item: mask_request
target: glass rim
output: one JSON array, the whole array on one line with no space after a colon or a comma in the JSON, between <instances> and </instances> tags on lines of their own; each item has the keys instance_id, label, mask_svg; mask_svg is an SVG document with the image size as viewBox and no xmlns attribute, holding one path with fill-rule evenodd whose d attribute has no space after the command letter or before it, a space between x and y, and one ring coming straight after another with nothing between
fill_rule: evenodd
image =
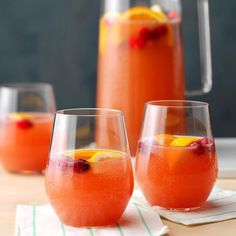
<instances>
[{"instance_id":1,"label":"glass rim","mask_svg":"<svg viewBox=\"0 0 236 236\"><path fill-rule=\"evenodd\" d=\"M19 90L36 89L40 89L38 88L42 89L46 88L51 89L53 88L51 84L46 82L32 82L28 81L30 82L10 82L1 84L0 87L2 89L15 89Z\"/></svg>"},{"instance_id":2,"label":"glass rim","mask_svg":"<svg viewBox=\"0 0 236 236\"><path fill-rule=\"evenodd\" d=\"M123 111L117 109L101 108L70 108L68 109L64 109L58 110L56 111L56 115L74 116L79 117L89 117L106 116L124 116L124 112L121 112ZM103 113L97 114L96 113L98 111L99 113L99 111ZM80 112L82 113L79 113ZM90 112L92 113L89 113Z\"/></svg>"},{"instance_id":3,"label":"glass rim","mask_svg":"<svg viewBox=\"0 0 236 236\"><path fill-rule=\"evenodd\" d=\"M178 108L201 108L208 107L209 105L209 103L200 101L188 100L154 100L146 103L144 104L147 106L165 107Z\"/></svg>"}]
</instances>

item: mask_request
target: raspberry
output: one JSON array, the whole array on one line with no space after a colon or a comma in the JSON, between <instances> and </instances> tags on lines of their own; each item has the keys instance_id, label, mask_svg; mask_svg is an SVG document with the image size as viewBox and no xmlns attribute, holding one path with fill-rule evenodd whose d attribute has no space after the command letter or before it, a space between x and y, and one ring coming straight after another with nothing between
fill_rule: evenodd
<instances>
[{"instance_id":1,"label":"raspberry","mask_svg":"<svg viewBox=\"0 0 236 236\"><path fill-rule=\"evenodd\" d=\"M33 125L33 124L30 120L24 119L22 120L17 121L17 126L22 129L28 129L32 127Z\"/></svg>"},{"instance_id":2,"label":"raspberry","mask_svg":"<svg viewBox=\"0 0 236 236\"><path fill-rule=\"evenodd\" d=\"M160 26L155 29L156 31L157 32L158 32L160 36L163 36L167 34L168 33L168 29L166 25L162 25Z\"/></svg>"},{"instance_id":3,"label":"raspberry","mask_svg":"<svg viewBox=\"0 0 236 236\"><path fill-rule=\"evenodd\" d=\"M139 49L143 47L145 43L144 40L139 37L131 37L129 41L129 44L131 48L138 48Z\"/></svg>"},{"instance_id":4,"label":"raspberry","mask_svg":"<svg viewBox=\"0 0 236 236\"><path fill-rule=\"evenodd\" d=\"M150 39L153 39L154 40L159 38L167 34L168 30L166 26L165 25L162 25L158 26L151 31L150 35Z\"/></svg>"},{"instance_id":5,"label":"raspberry","mask_svg":"<svg viewBox=\"0 0 236 236\"><path fill-rule=\"evenodd\" d=\"M209 152L215 152L216 151L215 144L213 140L209 138L202 138L200 141L202 145L206 147Z\"/></svg>"},{"instance_id":6,"label":"raspberry","mask_svg":"<svg viewBox=\"0 0 236 236\"><path fill-rule=\"evenodd\" d=\"M195 141L191 143L190 146L191 147L193 148L194 153L199 154L197 155L201 155L204 154L205 150L205 146L199 141Z\"/></svg>"},{"instance_id":7,"label":"raspberry","mask_svg":"<svg viewBox=\"0 0 236 236\"><path fill-rule=\"evenodd\" d=\"M140 29L139 34L139 38L144 41L144 42L148 40L150 36L150 32L152 32L146 27L144 27Z\"/></svg>"},{"instance_id":8,"label":"raspberry","mask_svg":"<svg viewBox=\"0 0 236 236\"><path fill-rule=\"evenodd\" d=\"M86 160L80 159L76 160L74 162L74 172L81 173L88 171L90 169L90 165L89 164Z\"/></svg>"},{"instance_id":9,"label":"raspberry","mask_svg":"<svg viewBox=\"0 0 236 236\"><path fill-rule=\"evenodd\" d=\"M207 137L203 138L200 140L201 144L205 146L205 145L210 144L214 143L213 142L213 140L209 138L205 138Z\"/></svg>"},{"instance_id":10,"label":"raspberry","mask_svg":"<svg viewBox=\"0 0 236 236\"><path fill-rule=\"evenodd\" d=\"M89 163L85 160L81 159L73 160L71 157L63 156L63 158L58 159L50 160L50 165L55 166L56 166L62 171L67 172L73 172L82 173L87 171L91 168L90 167Z\"/></svg>"},{"instance_id":11,"label":"raspberry","mask_svg":"<svg viewBox=\"0 0 236 236\"><path fill-rule=\"evenodd\" d=\"M151 30L146 27L141 28L137 37L134 37L134 36L129 39L129 44L131 48L136 48L140 49L144 47L147 42L151 40L151 41L154 40L158 39L163 36L167 34L168 33L168 29L166 25L160 25Z\"/></svg>"}]
</instances>

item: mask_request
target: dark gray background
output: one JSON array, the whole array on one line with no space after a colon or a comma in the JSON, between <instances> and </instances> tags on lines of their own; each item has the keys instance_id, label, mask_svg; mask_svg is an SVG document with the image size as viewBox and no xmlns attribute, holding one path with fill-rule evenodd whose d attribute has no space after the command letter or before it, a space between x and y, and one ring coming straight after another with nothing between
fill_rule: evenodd
<instances>
[{"instance_id":1,"label":"dark gray background","mask_svg":"<svg viewBox=\"0 0 236 236\"><path fill-rule=\"evenodd\" d=\"M7 0L0 0L0 82L19 81L42 81L52 83L55 89L58 108L79 107L90 107L95 106L97 51L97 42L99 11L100 0L23 0L19 1ZM200 97L193 97L189 99L210 101L215 136L236 136L236 71L234 65L236 68L236 22L235 18L236 6L236 0L210 0L210 6L213 60L213 90L209 95ZM195 88L199 86L200 77L198 58L196 12L196 0L183 0L184 18L183 24L185 44L186 76L188 87Z\"/></svg>"}]
</instances>

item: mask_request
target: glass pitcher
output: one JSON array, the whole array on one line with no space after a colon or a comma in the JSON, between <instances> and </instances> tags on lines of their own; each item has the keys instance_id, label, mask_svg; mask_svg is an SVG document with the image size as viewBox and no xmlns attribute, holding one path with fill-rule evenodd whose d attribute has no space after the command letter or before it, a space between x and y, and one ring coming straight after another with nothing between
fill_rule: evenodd
<instances>
[{"instance_id":1,"label":"glass pitcher","mask_svg":"<svg viewBox=\"0 0 236 236\"><path fill-rule=\"evenodd\" d=\"M202 88L197 91L190 91L186 92L185 87L182 32L181 25L182 18L181 11L181 4L180 0L103 0L103 7L100 22L99 47L98 77L97 90L97 107L110 108L115 108L124 111L125 115L130 145L131 153L134 155L141 127L144 104L149 101L163 99L173 99L184 100L186 95L197 95L209 92L212 86L212 78L209 19L208 0L196 0L198 5L199 39L200 57ZM177 126L179 121L178 117L173 116L168 122L171 130L171 126Z\"/></svg>"}]
</instances>

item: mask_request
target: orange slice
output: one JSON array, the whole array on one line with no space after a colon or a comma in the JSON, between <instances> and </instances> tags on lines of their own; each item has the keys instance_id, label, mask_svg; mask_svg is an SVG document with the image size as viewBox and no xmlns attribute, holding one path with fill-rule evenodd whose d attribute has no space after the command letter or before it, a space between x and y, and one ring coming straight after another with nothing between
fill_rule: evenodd
<instances>
[{"instance_id":1,"label":"orange slice","mask_svg":"<svg viewBox=\"0 0 236 236\"><path fill-rule=\"evenodd\" d=\"M160 134L156 136L155 139L158 143L159 144L165 146L167 146L171 144L177 137L169 134Z\"/></svg>"},{"instance_id":2,"label":"orange slice","mask_svg":"<svg viewBox=\"0 0 236 236\"><path fill-rule=\"evenodd\" d=\"M112 160L116 160L120 159L123 155L119 152L106 150L100 150L95 153L94 154L91 158L87 160L91 165L93 173L98 174L104 173L106 172L110 172L111 170L110 164L105 161Z\"/></svg>"},{"instance_id":3,"label":"orange slice","mask_svg":"<svg viewBox=\"0 0 236 236\"><path fill-rule=\"evenodd\" d=\"M77 149L79 150L74 150L66 152L63 154L70 156L70 157L75 159L79 159L83 157L88 158L94 155L97 151L98 150L89 149L91 150L87 149Z\"/></svg>"},{"instance_id":4,"label":"orange slice","mask_svg":"<svg viewBox=\"0 0 236 236\"><path fill-rule=\"evenodd\" d=\"M120 22L125 21L151 21L158 24L164 23L168 22L168 17L164 13L159 6L153 6L153 10L147 7L134 7L122 13L107 13L101 18L100 23L99 47L99 53L103 53L108 43L112 43L114 46L119 45L128 40L131 34L131 28L127 29L128 28L120 24ZM169 46L173 45L173 30L171 25L167 23L168 30L168 34L164 38Z\"/></svg>"},{"instance_id":5,"label":"orange slice","mask_svg":"<svg viewBox=\"0 0 236 236\"><path fill-rule=\"evenodd\" d=\"M168 18L162 10L160 6L158 5L154 5L151 9L147 7L135 7L128 10L122 14L121 13L120 20L141 20L139 21L149 20L157 22L162 23L168 22ZM172 46L174 42L174 38L172 25L170 24L167 25L168 29L167 44L170 46Z\"/></svg>"},{"instance_id":6,"label":"orange slice","mask_svg":"<svg viewBox=\"0 0 236 236\"><path fill-rule=\"evenodd\" d=\"M193 142L199 140L199 138L195 137L179 137L175 139L170 143L170 146L183 147L187 146Z\"/></svg>"},{"instance_id":7,"label":"orange slice","mask_svg":"<svg viewBox=\"0 0 236 236\"><path fill-rule=\"evenodd\" d=\"M33 116L25 113L11 113L10 116L10 118L17 121L22 120L32 120L33 118Z\"/></svg>"},{"instance_id":8,"label":"orange slice","mask_svg":"<svg viewBox=\"0 0 236 236\"><path fill-rule=\"evenodd\" d=\"M160 22L165 22L167 21L167 17L161 10L159 11L154 11L149 8L145 7L134 7L130 9L123 13L120 17L121 20L141 20L139 21L146 20L152 20Z\"/></svg>"},{"instance_id":9,"label":"orange slice","mask_svg":"<svg viewBox=\"0 0 236 236\"><path fill-rule=\"evenodd\" d=\"M88 158L88 162L90 162L94 163L102 160L112 159L116 159L122 157L122 154L118 152L110 151L100 151L96 152L89 160Z\"/></svg>"}]
</instances>

